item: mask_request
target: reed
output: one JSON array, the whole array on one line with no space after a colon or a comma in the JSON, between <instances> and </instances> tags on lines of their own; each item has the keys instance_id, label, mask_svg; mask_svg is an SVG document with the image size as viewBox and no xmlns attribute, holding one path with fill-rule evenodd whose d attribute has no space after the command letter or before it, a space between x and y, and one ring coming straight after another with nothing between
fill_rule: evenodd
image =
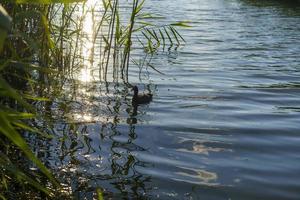
<instances>
[{"instance_id":1,"label":"reed","mask_svg":"<svg viewBox=\"0 0 300 200\"><path fill-rule=\"evenodd\" d=\"M134 45L143 45L146 55L152 55L165 46L179 45L184 40L175 28L179 26L188 26L183 22L158 26L148 21L157 17L149 13L143 13L144 0L134 0L130 3L132 8L126 12L128 16L121 16L120 9L126 2L116 0L102 0L102 8L99 12L96 7L88 7L85 2L75 2L71 0L55 0L53 5L51 0L18 0L13 3L6 1L0 5L0 151L0 198L17 198L12 194L16 192L25 198L29 190L33 191L33 195L40 196L39 191L50 198L56 195L61 196L61 188L53 173L35 156L26 140L26 135L34 134L43 140L49 140L54 136L31 124L33 119L39 119L46 122L48 117L44 114L51 107L52 99L63 94L63 86L66 80L72 80L75 73L83 67L87 56L82 56L85 40L89 39L92 44L89 59L90 63L98 62L99 70L99 78L103 81L107 81L110 69L113 73L113 81L121 80L126 84L130 85L128 78L129 67L137 63L130 55ZM85 18L88 13L92 13L92 35L86 37L83 26ZM44 110L40 110L35 107L36 102L42 102ZM29 169L32 164L38 168L39 172L34 172ZM149 60L144 62L157 71ZM102 191L96 191L100 200ZM24 155L28 163L23 163ZM50 181L43 182L43 177Z\"/></svg>"}]
</instances>

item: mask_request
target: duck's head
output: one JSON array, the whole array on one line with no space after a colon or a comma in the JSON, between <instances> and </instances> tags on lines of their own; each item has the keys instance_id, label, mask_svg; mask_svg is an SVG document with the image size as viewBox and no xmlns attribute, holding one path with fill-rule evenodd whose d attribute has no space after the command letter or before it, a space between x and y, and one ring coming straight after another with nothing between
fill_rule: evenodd
<instances>
[{"instance_id":1,"label":"duck's head","mask_svg":"<svg viewBox=\"0 0 300 200\"><path fill-rule=\"evenodd\" d=\"M138 87L136 86L135 85L132 89L133 92L134 90L134 94L137 95L138 93Z\"/></svg>"}]
</instances>

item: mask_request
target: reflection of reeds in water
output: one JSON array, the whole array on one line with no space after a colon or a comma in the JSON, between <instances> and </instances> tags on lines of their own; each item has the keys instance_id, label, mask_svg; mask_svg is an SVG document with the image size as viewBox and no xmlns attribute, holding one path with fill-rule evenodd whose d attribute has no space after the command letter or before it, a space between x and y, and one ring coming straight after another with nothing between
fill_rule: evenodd
<instances>
[{"instance_id":1,"label":"reflection of reeds in water","mask_svg":"<svg viewBox=\"0 0 300 200\"><path fill-rule=\"evenodd\" d=\"M126 124L127 119L131 119L130 114L132 107L130 99L126 98L128 94L128 89L125 85L120 91L120 86L110 84L109 89L103 88L91 87L82 92L86 95L84 100L80 98L72 101L65 100L60 102L62 107L69 107L61 110L65 110L65 113L55 113L54 109L49 115L55 118L52 125L53 131L59 135L61 139L55 139L51 146L56 150L49 153L47 159L57 161L49 166L54 169L59 169L60 173L65 177L64 182L76 188L75 192L83 196L89 190L95 191L95 188L88 188L79 181L84 179L89 182L94 183L88 185L94 185L105 186L110 185L109 190L114 192L113 197L119 195L130 198L137 198L150 189L145 187L150 178L136 171L135 167L144 164L135 157L133 153L139 151L146 151L143 147L135 143L138 136L135 130L135 123ZM63 117L75 112L78 113L78 120L71 123ZM126 193L124 193L124 188L129 188ZM77 179L69 179L76 175ZM101 96L94 95L101 93ZM86 104L81 105L82 101ZM76 97L80 97L79 93ZM72 116L72 120L76 120Z\"/></svg>"}]
</instances>

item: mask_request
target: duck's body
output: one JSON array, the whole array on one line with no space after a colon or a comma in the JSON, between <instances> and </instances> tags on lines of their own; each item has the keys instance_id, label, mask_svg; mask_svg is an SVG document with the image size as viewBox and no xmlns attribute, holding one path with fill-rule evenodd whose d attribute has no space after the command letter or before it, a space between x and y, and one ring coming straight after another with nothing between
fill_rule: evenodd
<instances>
[{"instance_id":1,"label":"duck's body","mask_svg":"<svg viewBox=\"0 0 300 200\"><path fill-rule=\"evenodd\" d=\"M134 91L134 94L132 99L132 103L133 105L146 104L151 102L152 100L152 96L154 96L150 93L146 94L138 94L138 87L136 86L134 86L132 90Z\"/></svg>"}]
</instances>

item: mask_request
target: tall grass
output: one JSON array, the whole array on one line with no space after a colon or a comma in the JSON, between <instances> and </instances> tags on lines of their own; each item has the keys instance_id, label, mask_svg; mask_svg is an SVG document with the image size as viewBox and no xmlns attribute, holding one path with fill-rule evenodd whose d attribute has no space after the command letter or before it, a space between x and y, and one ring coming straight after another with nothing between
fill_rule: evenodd
<instances>
[{"instance_id":1,"label":"tall grass","mask_svg":"<svg viewBox=\"0 0 300 200\"><path fill-rule=\"evenodd\" d=\"M91 63L98 62L99 70L99 78L104 81L108 80L109 70L113 71L113 80L121 79L125 83L129 85L128 76L129 67L136 63L131 57L131 53L134 42L138 41L144 48L146 54L152 55L167 45L178 45L184 40L175 28L179 26L188 26L182 22L158 26L146 20L157 18L150 13L143 13L144 0L134 0L130 2L132 8L126 11L128 16L122 16L119 9L127 2L118 0L102 0L102 9L97 11L97 7L88 7L85 2L77 2L70 4L71 0L55 0L56 4L49 0L18 0L13 3L7 1L0 6L0 173L0 198L16 198L15 192L20 192L26 196L29 190L39 197L39 191L50 198L54 196L56 192L60 193L60 185L55 177L35 155L26 141L26 134L36 134L45 140L50 140L53 136L48 134L46 130L40 130L31 124L32 119L39 118L44 121L48 118L43 114L51 105L52 99L63 93L63 84L66 79L72 79L72 75L82 67L86 58L82 56L82 50L85 44L83 28L85 17L89 11L92 15L92 34L89 39L92 43L89 59ZM37 102L44 102L44 110L37 110L34 105ZM39 171L29 170L32 165L38 167ZM37 4L17 4L15 3L34 2ZM102 194L99 189L98 193L100 200ZM43 177L50 180L43 183ZM26 156L27 162L23 163ZM155 70L154 66L148 65Z\"/></svg>"}]
</instances>

